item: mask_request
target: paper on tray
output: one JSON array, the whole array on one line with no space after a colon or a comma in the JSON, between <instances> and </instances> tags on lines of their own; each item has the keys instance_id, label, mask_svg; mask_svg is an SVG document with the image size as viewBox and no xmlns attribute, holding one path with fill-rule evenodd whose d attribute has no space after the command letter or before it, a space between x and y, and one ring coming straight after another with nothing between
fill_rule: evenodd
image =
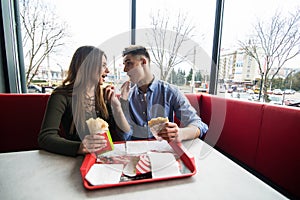
<instances>
[{"instance_id":1,"label":"paper on tray","mask_svg":"<svg viewBox=\"0 0 300 200\"><path fill-rule=\"evenodd\" d=\"M174 152L172 148L168 143L166 140L158 141L159 140L154 140L152 141L127 141L126 144L126 150L128 154L140 154L145 153L150 151L165 152Z\"/></svg>"},{"instance_id":2,"label":"paper on tray","mask_svg":"<svg viewBox=\"0 0 300 200\"><path fill-rule=\"evenodd\" d=\"M126 152L125 143L122 143L118 144L114 144L114 149L111 151L106 152L100 155L100 157L108 157L115 156L126 155Z\"/></svg>"},{"instance_id":3,"label":"paper on tray","mask_svg":"<svg viewBox=\"0 0 300 200\"><path fill-rule=\"evenodd\" d=\"M123 164L94 164L90 169L86 175L85 178L89 183L93 185L112 184L118 183L120 182L120 178L122 174L123 166Z\"/></svg>"},{"instance_id":4,"label":"paper on tray","mask_svg":"<svg viewBox=\"0 0 300 200\"><path fill-rule=\"evenodd\" d=\"M172 153L164 153L152 152L148 152L149 159L150 159L152 175L153 178L158 178L165 177L176 176L181 175L179 168L179 165L174 156Z\"/></svg>"}]
</instances>

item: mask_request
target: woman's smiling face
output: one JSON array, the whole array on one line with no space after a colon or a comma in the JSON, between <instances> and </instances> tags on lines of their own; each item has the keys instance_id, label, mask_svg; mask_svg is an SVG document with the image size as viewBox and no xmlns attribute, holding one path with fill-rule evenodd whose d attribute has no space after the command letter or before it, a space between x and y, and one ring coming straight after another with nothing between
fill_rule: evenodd
<instances>
[{"instance_id":1,"label":"woman's smiling face","mask_svg":"<svg viewBox=\"0 0 300 200\"><path fill-rule=\"evenodd\" d=\"M105 81L105 78L109 72L109 70L107 66L107 60L105 56L103 54L102 59L102 64L100 73L99 82L100 86L101 84L102 86Z\"/></svg>"}]
</instances>

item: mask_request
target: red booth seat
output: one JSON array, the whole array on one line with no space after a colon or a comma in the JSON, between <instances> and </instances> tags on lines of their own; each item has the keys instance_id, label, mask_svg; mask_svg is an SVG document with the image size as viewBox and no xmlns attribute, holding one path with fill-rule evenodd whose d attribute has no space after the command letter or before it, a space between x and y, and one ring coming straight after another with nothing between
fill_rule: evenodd
<instances>
[{"instance_id":1,"label":"red booth seat","mask_svg":"<svg viewBox=\"0 0 300 200\"><path fill-rule=\"evenodd\" d=\"M49 95L50 94L0 94L0 102L1 118L0 122L1 132L0 148L0 152L7 152L16 151L33 150L38 149L37 137L40 130L43 118Z\"/></svg>"},{"instance_id":2,"label":"red booth seat","mask_svg":"<svg viewBox=\"0 0 300 200\"><path fill-rule=\"evenodd\" d=\"M272 181L291 193L296 195L295 197L299 199L300 197L300 125L300 109L289 107L284 107L268 105L264 105L264 109L262 122L259 141L256 156L255 169Z\"/></svg>"},{"instance_id":3,"label":"red booth seat","mask_svg":"<svg viewBox=\"0 0 300 200\"><path fill-rule=\"evenodd\" d=\"M200 100L199 108L201 119L210 126L204 141L211 145L240 163L252 172L292 199L300 199L300 145L300 109L293 107L286 107L274 105L252 102L248 102L230 99L226 99L206 94L202 94Z\"/></svg>"},{"instance_id":4,"label":"red booth seat","mask_svg":"<svg viewBox=\"0 0 300 200\"><path fill-rule=\"evenodd\" d=\"M209 125L209 129L204 139L204 141L229 156L240 164L259 175L280 191L292 198L300 199L300 144L300 108L286 107L228 99L206 94L186 94L186 96L201 117L203 121ZM0 152L7 152L39 149L37 142L37 138L43 118L49 94L0 94L0 100L1 118L0 123L1 129Z\"/></svg>"},{"instance_id":5,"label":"red booth seat","mask_svg":"<svg viewBox=\"0 0 300 200\"><path fill-rule=\"evenodd\" d=\"M209 124L209 130L205 138L206 142L229 154L253 169L255 165L256 152L260 133L263 109L264 104L243 101L239 101L231 99L226 99L219 97L208 95L202 95L201 104L201 116L205 122Z\"/></svg>"}]
</instances>

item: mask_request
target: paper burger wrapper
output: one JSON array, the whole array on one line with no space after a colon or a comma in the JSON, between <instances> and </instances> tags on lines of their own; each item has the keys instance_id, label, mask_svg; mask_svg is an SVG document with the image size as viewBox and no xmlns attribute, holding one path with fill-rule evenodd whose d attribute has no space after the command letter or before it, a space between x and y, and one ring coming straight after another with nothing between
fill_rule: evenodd
<instances>
[{"instance_id":1,"label":"paper burger wrapper","mask_svg":"<svg viewBox=\"0 0 300 200\"><path fill-rule=\"evenodd\" d=\"M158 133L165 127L165 123L170 121L167 119L169 118L160 117L156 117L158 118L152 118L149 122L148 120L148 125L150 129L150 130L154 137L158 140L162 140L162 137L158 136Z\"/></svg>"},{"instance_id":2,"label":"paper burger wrapper","mask_svg":"<svg viewBox=\"0 0 300 200\"><path fill-rule=\"evenodd\" d=\"M111 135L108 128L108 123L102 119L100 118L95 118L97 119L91 118L87 120L86 121L87 125L90 132L90 134L100 134L106 138L104 139L108 142L107 143L106 147L105 147L100 150L94 153L98 154L101 154L110 151L114 149L114 145L112 140Z\"/></svg>"},{"instance_id":3,"label":"paper burger wrapper","mask_svg":"<svg viewBox=\"0 0 300 200\"><path fill-rule=\"evenodd\" d=\"M108 130L108 123L102 119L98 117L99 118L93 119L95 118L91 118L87 120L86 121L86 122L88 126L88 128L90 132L90 134L96 134L104 132L107 130Z\"/></svg>"}]
</instances>

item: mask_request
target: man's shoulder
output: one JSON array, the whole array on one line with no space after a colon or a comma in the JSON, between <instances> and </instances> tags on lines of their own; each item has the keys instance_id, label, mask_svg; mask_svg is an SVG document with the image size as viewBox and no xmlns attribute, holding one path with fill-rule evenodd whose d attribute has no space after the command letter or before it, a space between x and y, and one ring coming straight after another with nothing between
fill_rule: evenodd
<instances>
[{"instance_id":1,"label":"man's shoulder","mask_svg":"<svg viewBox=\"0 0 300 200\"><path fill-rule=\"evenodd\" d=\"M178 87L179 86L174 85L162 80L157 80L156 84L156 88L153 90L156 94L157 95L164 95L169 98L174 98L178 100L184 98L184 96Z\"/></svg>"},{"instance_id":2,"label":"man's shoulder","mask_svg":"<svg viewBox=\"0 0 300 200\"><path fill-rule=\"evenodd\" d=\"M178 89L177 86L167 82L163 80L156 80L156 84L161 87L169 88L174 89L172 88L177 89Z\"/></svg>"}]
</instances>

